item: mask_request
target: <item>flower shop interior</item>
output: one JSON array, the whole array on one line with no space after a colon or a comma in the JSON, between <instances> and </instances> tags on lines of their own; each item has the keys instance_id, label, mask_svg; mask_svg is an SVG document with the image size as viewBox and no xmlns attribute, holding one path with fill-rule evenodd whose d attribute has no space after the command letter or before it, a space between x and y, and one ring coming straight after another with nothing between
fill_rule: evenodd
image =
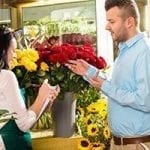
<instances>
[{"instance_id":1,"label":"flower shop interior","mask_svg":"<svg viewBox=\"0 0 150 150\"><path fill-rule=\"evenodd\" d=\"M76 49L81 49L80 58L84 58L87 59L102 70L105 76L109 76L115 58L117 54L116 44L112 42L110 34L105 29L106 19L104 5L105 0L0 0L0 26L7 26L14 31L17 42L17 58L12 65L12 69L16 75L25 100L26 106L28 107L32 104L37 92L37 88L47 77L51 85L61 84L62 92L55 101L58 101L51 107L47 107L38 120L30 130L32 139L33 150L108 150L111 137L111 133L108 126L107 117L107 97L100 92L93 88L80 77L76 75L60 64L65 60L62 59L63 55L59 57L52 57L49 55L49 51L55 51L63 50L63 53L69 53L68 49L72 49L71 54ZM140 11L141 20L140 25L141 30L146 32L147 35L150 36L150 16L149 12L150 8L150 0L136 0ZM25 61L20 57L24 55L29 58L24 58L26 63L19 65L15 64L15 61ZM98 65L92 62L92 58L101 58ZM49 63L45 60L51 60L55 65ZM35 65L40 64L40 68ZM84 51L93 51L88 53Z\"/></svg>"}]
</instances>

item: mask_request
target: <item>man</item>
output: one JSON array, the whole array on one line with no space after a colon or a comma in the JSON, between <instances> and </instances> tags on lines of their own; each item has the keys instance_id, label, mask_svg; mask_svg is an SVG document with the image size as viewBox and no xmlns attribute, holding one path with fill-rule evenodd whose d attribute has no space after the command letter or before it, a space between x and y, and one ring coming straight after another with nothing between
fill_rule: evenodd
<instances>
[{"instance_id":1,"label":"man","mask_svg":"<svg viewBox=\"0 0 150 150\"><path fill-rule=\"evenodd\" d=\"M142 150L145 148L150 148L150 64L150 42L139 30L139 14L136 3L132 0L106 0L105 5L107 22L106 29L110 31L113 40L119 43L119 54L115 61L114 66L113 72L110 81L106 80L99 76L100 71L82 60L76 60L78 61L70 60L66 66L76 73L83 76L87 80L95 87L100 90L102 90L104 94L108 96L109 110L108 109L109 123L113 135L113 139L111 143L111 150Z\"/></svg>"}]
</instances>

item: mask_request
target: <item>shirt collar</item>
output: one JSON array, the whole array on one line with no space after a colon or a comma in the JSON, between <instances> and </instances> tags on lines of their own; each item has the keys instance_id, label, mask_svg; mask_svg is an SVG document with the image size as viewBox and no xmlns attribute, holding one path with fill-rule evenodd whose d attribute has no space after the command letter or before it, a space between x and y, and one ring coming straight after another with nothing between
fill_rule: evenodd
<instances>
[{"instance_id":1,"label":"shirt collar","mask_svg":"<svg viewBox=\"0 0 150 150\"><path fill-rule=\"evenodd\" d=\"M128 48L132 46L134 44L145 36L145 34L143 33L139 33L132 38L125 42L123 42L119 43L119 48L121 52L124 48L128 47Z\"/></svg>"}]
</instances>

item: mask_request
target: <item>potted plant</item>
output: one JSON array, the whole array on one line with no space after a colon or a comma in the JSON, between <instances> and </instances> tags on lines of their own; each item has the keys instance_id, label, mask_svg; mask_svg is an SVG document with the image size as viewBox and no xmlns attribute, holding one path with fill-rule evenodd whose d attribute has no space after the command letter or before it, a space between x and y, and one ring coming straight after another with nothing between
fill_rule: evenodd
<instances>
[{"instance_id":1,"label":"potted plant","mask_svg":"<svg viewBox=\"0 0 150 150\"><path fill-rule=\"evenodd\" d=\"M43 43L36 43L35 50L33 49L17 50L17 55L16 59L12 62L13 69L19 81L20 87L25 89L26 93L32 102L37 93L37 88L44 80L46 78L48 79L50 84L53 85L59 84L61 91L56 101L55 101L57 104L58 100L62 100L67 97L68 97L68 93L73 100L74 98L74 94L78 94L81 90L88 89L89 85L82 77L76 74L75 74L64 65L68 60L73 59L84 59L84 60L100 69L105 68L106 64L105 60L101 57L97 57L94 50L92 46L88 44L79 46L77 46L69 44L58 44L52 45L52 46L48 44L48 41L44 41ZM73 121L71 116L71 122L70 133L66 136L71 136L72 132L72 129L75 123L75 117L74 117ZM75 101L67 100L68 103L69 101L69 105L74 107L73 115L75 115ZM68 132L70 127L65 124L67 123L63 121L64 122L64 126ZM61 107L63 110L67 110L70 108L63 108L64 103L63 105L59 106L59 111ZM68 114L72 114L72 108L68 113ZM64 113L63 112L59 112L59 116ZM62 116L62 120L66 117ZM52 108L55 108L55 104L54 102L54 107ZM60 125L60 128L62 128L62 125ZM67 96L66 95L67 92Z\"/></svg>"}]
</instances>

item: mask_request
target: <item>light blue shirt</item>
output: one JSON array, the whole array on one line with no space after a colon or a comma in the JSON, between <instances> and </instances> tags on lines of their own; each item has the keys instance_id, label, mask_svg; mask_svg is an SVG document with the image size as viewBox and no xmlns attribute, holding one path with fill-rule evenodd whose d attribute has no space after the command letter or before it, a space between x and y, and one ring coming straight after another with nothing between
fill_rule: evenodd
<instances>
[{"instance_id":1,"label":"light blue shirt","mask_svg":"<svg viewBox=\"0 0 150 150\"><path fill-rule=\"evenodd\" d=\"M119 44L120 53L115 61L114 68L110 81L107 80L103 82L101 89L108 98L109 109L108 110L109 120L109 124L113 134L117 136L128 137L133 136L137 136L150 135L150 41L145 37L143 33L139 33L134 37L126 42ZM93 70L94 75L96 69L89 67L87 74L87 76L89 71L91 76Z\"/></svg>"}]
</instances>

